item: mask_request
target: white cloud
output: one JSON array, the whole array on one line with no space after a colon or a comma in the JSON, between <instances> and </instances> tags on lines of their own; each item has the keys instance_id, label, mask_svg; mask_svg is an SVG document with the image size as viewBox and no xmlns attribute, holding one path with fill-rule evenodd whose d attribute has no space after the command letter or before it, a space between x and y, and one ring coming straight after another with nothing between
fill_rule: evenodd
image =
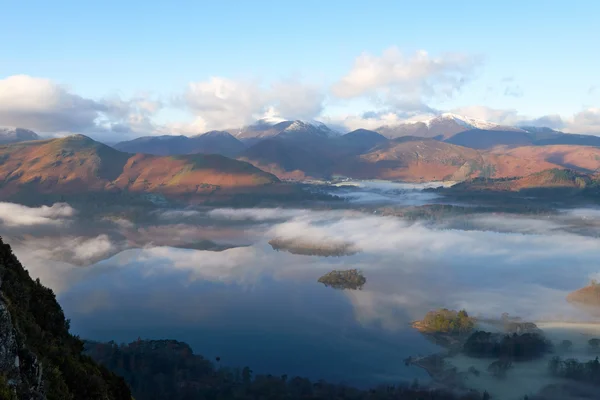
<instances>
[{"instance_id":1,"label":"white cloud","mask_svg":"<svg viewBox=\"0 0 600 400\"><path fill-rule=\"evenodd\" d=\"M353 98L363 96L373 96L383 103L401 110L422 110L425 101L436 98L450 98L471 78L475 68L480 61L476 58L461 54L448 53L434 58L425 51L419 51L408 57L400 52L399 48L391 47L383 52L382 56L376 56L366 53L359 56L356 60L353 68L332 87L332 93L339 98Z\"/></svg>"},{"instance_id":2,"label":"white cloud","mask_svg":"<svg viewBox=\"0 0 600 400\"><path fill-rule=\"evenodd\" d=\"M14 227L23 226L46 225L59 225L65 223L67 218L74 216L76 212L72 207L65 203L56 203L51 206L42 206L37 208L33 208L18 204L2 202L0 205L0 221L6 226Z\"/></svg>"},{"instance_id":3,"label":"white cloud","mask_svg":"<svg viewBox=\"0 0 600 400\"><path fill-rule=\"evenodd\" d=\"M190 124L181 124L174 127L182 131L205 131L211 129L219 129L236 128L250 123L269 112L286 119L310 119L320 115L324 96L318 87L293 80L276 82L267 87L263 87L256 82L248 81L237 81L220 77L213 77L206 81L194 82L190 83L180 103L183 102L197 118Z\"/></svg>"},{"instance_id":4,"label":"white cloud","mask_svg":"<svg viewBox=\"0 0 600 400\"><path fill-rule=\"evenodd\" d=\"M565 121L565 131L573 133L590 133L600 135L600 108L589 108L577 113Z\"/></svg>"},{"instance_id":5,"label":"white cloud","mask_svg":"<svg viewBox=\"0 0 600 400\"><path fill-rule=\"evenodd\" d=\"M600 135L600 108L588 108L569 116L563 116L555 114L536 117L527 116L519 113L516 109L495 109L484 106L469 106L457 108L450 111L474 118L481 119L506 125L521 125L542 126L563 131L569 133L593 134Z\"/></svg>"},{"instance_id":6,"label":"white cloud","mask_svg":"<svg viewBox=\"0 0 600 400\"><path fill-rule=\"evenodd\" d=\"M86 130L93 125L100 112L106 110L105 106L93 100L84 98L71 92L65 87L57 84L47 79L33 77L25 75L14 75L0 80L0 125L17 126L45 132L69 131L74 132Z\"/></svg>"},{"instance_id":7,"label":"white cloud","mask_svg":"<svg viewBox=\"0 0 600 400\"><path fill-rule=\"evenodd\" d=\"M160 219L168 220L179 219L186 219L198 216L202 214L198 211L194 210L169 210L163 211L158 213Z\"/></svg>"},{"instance_id":8,"label":"white cloud","mask_svg":"<svg viewBox=\"0 0 600 400\"><path fill-rule=\"evenodd\" d=\"M125 100L118 97L114 97L103 100L104 109L95 122L96 127L107 132L113 132L117 134L126 134L130 133L147 134L151 134L159 132L162 128L153 122L153 118L163 107L163 103L157 100L153 99L148 95L143 94L131 99Z\"/></svg>"},{"instance_id":9,"label":"white cloud","mask_svg":"<svg viewBox=\"0 0 600 400\"><path fill-rule=\"evenodd\" d=\"M406 122L430 119L435 114L429 113L412 112L406 113L400 113L391 111L376 112L370 112L359 115L341 115L328 117L323 119L324 122L343 126L349 130L362 129L367 129L374 130L383 126L395 126Z\"/></svg>"},{"instance_id":10,"label":"white cloud","mask_svg":"<svg viewBox=\"0 0 600 400\"><path fill-rule=\"evenodd\" d=\"M162 107L162 103L145 94L126 100L115 97L97 100L86 98L74 93L67 87L48 79L23 75L13 75L0 80L0 125L15 126L34 130L38 132L60 136L71 133L81 133L108 138L120 138L128 134L148 134L160 129L152 123L152 118Z\"/></svg>"},{"instance_id":11,"label":"white cloud","mask_svg":"<svg viewBox=\"0 0 600 400\"><path fill-rule=\"evenodd\" d=\"M111 253L115 251L115 247L107 235L102 234L94 238L86 239L79 238L69 241L66 247L70 248L72 252L72 257L74 261L81 263L89 263L94 260L105 258Z\"/></svg>"},{"instance_id":12,"label":"white cloud","mask_svg":"<svg viewBox=\"0 0 600 400\"><path fill-rule=\"evenodd\" d=\"M242 209L222 208L220 209L215 209L208 212L208 215L213 218L220 219L239 220L266 221L290 218L304 214L306 210L298 209L264 208L248 209Z\"/></svg>"}]
</instances>

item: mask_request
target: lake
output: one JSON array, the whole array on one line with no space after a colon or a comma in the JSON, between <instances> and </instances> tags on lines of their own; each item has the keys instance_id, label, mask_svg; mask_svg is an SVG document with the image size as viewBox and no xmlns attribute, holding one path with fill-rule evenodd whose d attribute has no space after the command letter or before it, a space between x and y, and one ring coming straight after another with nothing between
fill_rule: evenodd
<instances>
[{"instance_id":1,"label":"lake","mask_svg":"<svg viewBox=\"0 0 600 400\"><path fill-rule=\"evenodd\" d=\"M411 221L364 212L364 204L373 202L400 207L443 202L437 195L422 192L419 186L358 182L330 189L347 197L349 206L332 210L288 209L197 209L153 211L153 217L115 220L110 230L89 232L85 240L75 218L69 226L71 233L62 244L52 243L44 253L41 238L23 237L14 250L33 274L54 288L75 333L86 339L125 342L137 339L175 339L189 343L195 352L210 358L220 356L222 365L249 366L257 373L289 374L364 385L429 379L422 369L404 366L403 359L411 355L428 354L441 350L412 329L409 323L435 308L464 308L474 316L498 317L504 312L532 321L599 322L564 301L568 293L583 286L600 272L600 213L594 209L561 210L550 216L479 214L424 221ZM275 237L317 244L333 241L353 244L360 251L352 256L332 257L304 256L273 250L268 242ZM337 290L318 283L316 279L333 269L361 269L368 281L362 290ZM218 252L164 246L164 241L175 236L200 238L237 247ZM86 265L74 266L73 259L57 258L52 249L72 243L81 259L93 260ZM145 247L132 249L131 242L144 236ZM99 236L106 235L109 246L101 247Z\"/></svg>"}]
</instances>

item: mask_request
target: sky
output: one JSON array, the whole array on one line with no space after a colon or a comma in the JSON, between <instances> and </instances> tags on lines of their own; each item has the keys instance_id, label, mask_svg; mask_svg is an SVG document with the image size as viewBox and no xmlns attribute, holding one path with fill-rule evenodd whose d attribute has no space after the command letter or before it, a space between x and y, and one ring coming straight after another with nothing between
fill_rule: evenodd
<instances>
[{"instance_id":1,"label":"sky","mask_svg":"<svg viewBox=\"0 0 600 400\"><path fill-rule=\"evenodd\" d=\"M101 2L5 0L2 5L3 25L0 41L0 125L17 126L56 136L74 132L112 141L147 135L170 134L198 134L208 130L237 128L265 116L322 121L343 129L369 128L428 118L445 111L505 124L537 124L575 133L600 134L600 53L598 49L600 3L591 0L555 1L447 1L276 1L105 1Z\"/></svg>"}]
</instances>

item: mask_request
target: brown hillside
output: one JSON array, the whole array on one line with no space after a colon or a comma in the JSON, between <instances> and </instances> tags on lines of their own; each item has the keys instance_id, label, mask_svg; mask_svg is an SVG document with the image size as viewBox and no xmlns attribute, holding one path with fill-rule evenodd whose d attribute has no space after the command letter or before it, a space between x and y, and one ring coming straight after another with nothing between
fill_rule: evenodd
<instances>
[{"instance_id":1,"label":"brown hillside","mask_svg":"<svg viewBox=\"0 0 600 400\"><path fill-rule=\"evenodd\" d=\"M592 172L600 169L600 148L588 146L568 145L548 145L544 146L527 146L510 149L494 149L492 153L497 154L501 153L538 162L547 162L559 165L568 168L576 169L587 172Z\"/></svg>"},{"instance_id":2,"label":"brown hillside","mask_svg":"<svg viewBox=\"0 0 600 400\"><path fill-rule=\"evenodd\" d=\"M9 196L24 191L51 194L77 194L85 192L126 190L136 192L152 192L168 194L184 194L203 193L217 188L228 189L250 188L278 182L276 177L258 169L247 163L216 155L195 155L172 157L165 157L124 153L102 144L82 135L76 135L60 139L18 143L0 147L0 196Z\"/></svg>"},{"instance_id":3,"label":"brown hillside","mask_svg":"<svg viewBox=\"0 0 600 400\"><path fill-rule=\"evenodd\" d=\"M572 170L555 168L531 174L526 176L509 179L476 179L463 182L453 187L452 191L479 191L483 190L490 191L519 191L527 189L566 189L581 190L596 184L597 178L594 176Z\"/></svg>"},{"instance_id":4,"label":"brown hillside","mask_svg":"<svg viewBox=\"0 0 600 400\"><path fill-rule=\"evenodd\" d=\"M362 161L368 164L361 173L373 175L372 177L387 179L400 179L409 181L446 180L462 180L472 177L482 176L487 177L506 177L521 176L546 169L556 167L556 165L544 162L535 162L507 155L491 154L483 153L477 150L434 140L408 140L404 141L394 141L360 157Z\"/></svg>"}]
</instances>

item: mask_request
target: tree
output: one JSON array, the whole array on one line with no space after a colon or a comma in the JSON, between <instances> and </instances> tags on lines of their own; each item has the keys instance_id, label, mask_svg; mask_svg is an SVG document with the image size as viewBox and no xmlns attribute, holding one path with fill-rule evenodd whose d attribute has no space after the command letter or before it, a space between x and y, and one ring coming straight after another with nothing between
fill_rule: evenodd
<instances>
[{"instance_id":1,"label":"tree","mask_svg":"<svg viewBox=\"0 0 600 400\"><path fill-rule=\"evenodd\" d=\"M569 340L563 340L560 345L560 349L563 351L569 351L572 349L573 343Z\"/></svg>"},{"instance_id":2,"label":"tree","mask_svg":"<svg viewBox=\"0 0 600 400\"><path fill-rule=\"evenodd\" d=\"M598 350L600 347L600 339L596 338L593 338L589 340L588 343L593 350Z\"/></svg>"}]
</instances>

